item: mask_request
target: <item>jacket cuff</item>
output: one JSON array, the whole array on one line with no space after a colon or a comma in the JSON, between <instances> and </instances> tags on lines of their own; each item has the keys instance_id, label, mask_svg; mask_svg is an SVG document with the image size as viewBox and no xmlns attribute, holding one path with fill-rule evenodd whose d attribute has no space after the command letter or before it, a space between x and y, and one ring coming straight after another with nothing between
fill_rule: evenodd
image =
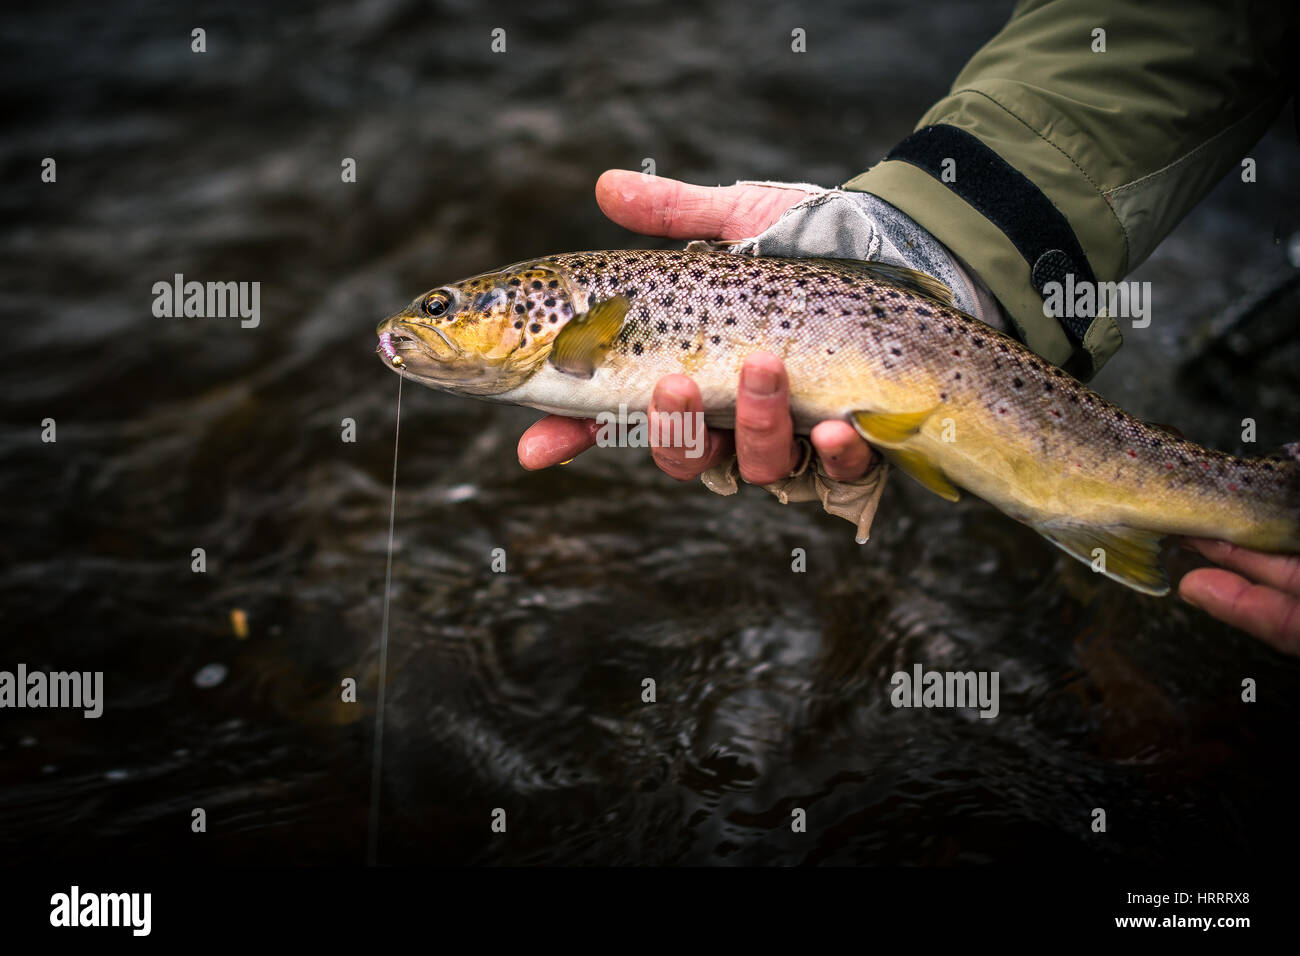
<instances>
[{"instance_id":1,"label":"jacket cuff","mask_svg":"<svg viewBox=\"0 0 1300 956\"><path fill-rule=\"evenodd\" d=\"M1123 341L1113 317L1098 316L1089 323L1066 325L1044 314L1041 286L1071 271L1081 281L1114 281L1127 270L1128 242L1123 227L1100 190L1065 152L1037 134L1032 124L1047 122L1047 118L1031 115L1038 105L1021 94L1023 119L982 91L962 90L939 102L922 120L921 129L895 148L891 157L844 185L845 189L875 193L919 222L973 269L999 299L1025 344L1049 360L1085 378L1095 373ZM1002 100L1015 100L1014 87L1000 90Z\"/></svg>"}]
</instances>

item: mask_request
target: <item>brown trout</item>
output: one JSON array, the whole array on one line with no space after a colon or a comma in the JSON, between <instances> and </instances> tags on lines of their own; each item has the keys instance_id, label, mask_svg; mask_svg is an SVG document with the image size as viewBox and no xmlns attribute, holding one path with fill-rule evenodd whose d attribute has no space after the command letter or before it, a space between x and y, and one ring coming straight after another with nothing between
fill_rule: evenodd
<instances>
[{"instance_id":1,"label":"brown trout","mask_svg":"<svg viewBox=\"0 0 1300 956\"><path fill-rule=\"evenodd\" d=\"M846 419L886 458L932 491L955 502L963 488L1031 527L1068 553L1134 589L1159 596L1169 589L1158 551L1166 534L1205 536L1264 551L1300 553L1300 447L1290 444L1282 455L1247 460L1204 448L1130 416L1014 340L952 307L949 291L931 277L898 267L847 260L766 258L719 252L622 250L564 254L530 260L434 289L378 325L381 358L398 371L433 388L574 417L647 409L656 380L669 373L685 373L699 383L708 425L732 427L740 365L751 351L766 350L781 356L788 370L795 431L805 435L822 419Z\"/></svg>"}]
</instances>

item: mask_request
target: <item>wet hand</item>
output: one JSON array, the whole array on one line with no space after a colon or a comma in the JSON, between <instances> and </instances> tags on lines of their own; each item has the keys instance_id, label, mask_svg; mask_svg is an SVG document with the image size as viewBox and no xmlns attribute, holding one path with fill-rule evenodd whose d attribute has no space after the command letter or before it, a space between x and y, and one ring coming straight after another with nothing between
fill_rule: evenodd
<instances>
[{"instance_id":1,"label":"wet hand","mask_svg":"<svg viewBox=\"0 0 1300 956\"><path fill-rule=\"evenodd\" d=\"M1268 554L1238 547L1225 542L1202 539L1187 539L1190 546L1223 568L1204 568L1187 573L1179 584L1179 593L1183 600L1205 611L1215 618L1245 631L1287 654L1300 657L1300 556Z\"/></svg>"},{"instance_id":2,"label":"wet hand","mask_svg":"<svg viewBox=\"0 0 1300 956\"><path fill-rule=\"evenodd\" d=\"M763 231L808 194L801 191L758 186L703 187L629 171L609 170L596 183L596 198L603 212L615 222L643 234L680 239L744 239ZM655 461L664 472L681 480L692 479L736 452L742 478L761 485L782 479L799 463L789 406L788 376L778 356L755 352L744 365L738 390L735 433L710 429L703 456L688 459L685 447L653 448ZM518 457L524 468L539 469L567 461L595 444L598 427L594 420L546 416L525 431L518 444ZM820 422L809 436L829 476L842 481L860 478L871 464L871 450L846 421ZM651 413L702 411L702 400L697 385L684 375L669 375L659 381L653 394Z\"/></svg>"}]
</instances>

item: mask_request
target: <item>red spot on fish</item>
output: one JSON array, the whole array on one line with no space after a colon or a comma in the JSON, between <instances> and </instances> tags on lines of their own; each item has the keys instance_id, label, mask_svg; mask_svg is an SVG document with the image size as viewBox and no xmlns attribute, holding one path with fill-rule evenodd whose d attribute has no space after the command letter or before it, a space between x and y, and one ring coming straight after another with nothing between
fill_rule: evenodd
<instances>
[{"instance_id":1,"label":"red spot on fish","mask_svg":"<svg viewBox=\"0 0 1300 956\"><path fill-rule=\"evenodd\" d=\"M1132 458L1136 458L1137 456L1135 451L1130 448L1127 452L1128 456Z\"/></svg>"},{"instance_id":2,"label":"red spot on fish","mask_svg":"<svg viewBox=\"0 0 1300 956\"><path fill-rule=\"evenodd\" d=\"M1208 462L1201 462L1201 467L1202 465L1203 470L1209 470L1210 466Z\"/></svg>"},{"instance_id":3,"label":"red spot on fish","mask_svg":"<svg viewBox=\"0 0 1300 956\"><path fill-rule=\"evenodd\" d=\"M1236 492L1234 491L1236 491L1238 487L1235 483L1231 483L1228 487L1230 491Z\"/></svg>"},{"instance_id":4,"label":"red spot on fish","mask_svg":"<svg viewBox=\"0 0 1300 956\"><path fill-rule=\"evenodd\" d=\"M1173 470L1175 465L1171 462L1166 462L1165 467L1169 470Z\"/></svg>"},{"instance_id":5,"label":"red spot on fish","mask_svg":"<svg viewBox=\"0 0 1300 956\"><path fill-rule=\"evenodd\" d=\"M1083 467L1082 462L1076 461L1075 464L1076 467Z\"/></svg>"},{"instance_id":6,"label":"red spot on fish","mask_svg":"<svg viewBox=\"0 0 1300 956\"><path fill-rule=\"evenodd\" d=\"M954 356L958 356L958 358L961 354L960 350L953 350L951 354Z\"/></svg>"},{"instance_id":7,"label":"red spot on fish","mask_svg":"<svg viewBox=\"0 0 1300 956\"><path fill-rule=\"evenodd\" d=\"M998 410L1002 414L1006 414L1006 408L1000 406Z\"/></svg>"}]
</instances>

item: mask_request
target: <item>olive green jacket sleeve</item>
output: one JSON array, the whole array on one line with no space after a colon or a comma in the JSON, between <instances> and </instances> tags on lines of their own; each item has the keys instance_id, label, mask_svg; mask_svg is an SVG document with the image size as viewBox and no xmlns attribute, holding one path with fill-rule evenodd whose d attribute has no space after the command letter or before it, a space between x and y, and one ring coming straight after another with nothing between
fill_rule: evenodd
<instances>
[{"instance_id":1,"label":"olive green jacket sleeve","mask_svg":"<svg viewBox=\"0 0 1300 956\"><path fill-rule=\"evenodd\" d=\"M1011 167L1046 198L1064 218L1086 260L1080 270L1099 282L1118 281L1136 266L1267 130L1289 95L1296 0L1272 3L1241 0L1023 0L1000 33L977 53L956 78L950 93L927 112L916 129L944 132L930 142L976 141ZM1059 321L1044 314L1043 281L1023 249L1008 236L1034 224L1007 222L1025 215L990 197L1007 189L979 188L988 164L889 158L845 184L846 189L873 193L910 215L974 269L996 295L1026 344L1054 363L1091 376L1122 343L1116 320L1102 315L1069 334Z\"/></svg>"}]
</instances>

